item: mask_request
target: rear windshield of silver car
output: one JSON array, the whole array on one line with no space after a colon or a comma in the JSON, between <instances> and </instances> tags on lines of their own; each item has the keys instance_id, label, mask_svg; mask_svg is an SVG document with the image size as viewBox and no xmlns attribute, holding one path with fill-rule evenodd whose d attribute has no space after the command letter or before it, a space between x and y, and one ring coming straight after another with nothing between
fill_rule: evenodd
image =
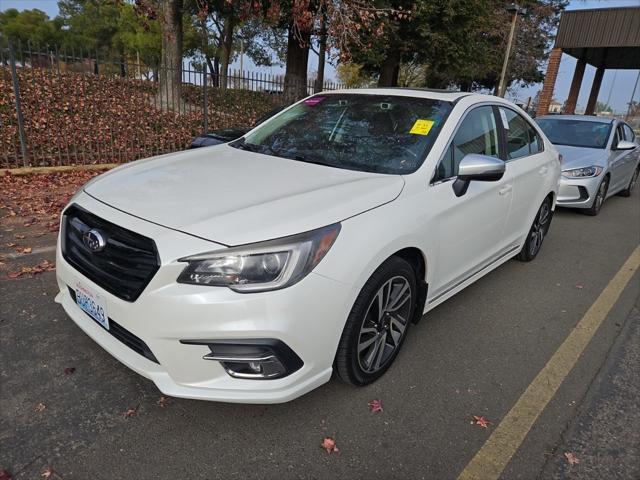
<instances>
[{"instance_id":1,"label":"rear windshield of silver car","mask_svg":"<svg viewBox=\"0 0 640 480\"><path fill-rule=\"evenodd\" d=\"M604 122L566 119L542 118L536 120L540 127L548 138L553 144L589 148L605 148L608 140L611 129L611 122Z\"/></svg>"},{"instance_id":2,"label":"rear windshield of silver car","mask_svg":"<svg viewBox=\"0 0 640 480\"><path fill-rule=\"evenodd\" d=\"M345 169L388 174L405 174L414 172L419 168L429 152L453 106L453 102L405 96L360 94L320 94L308 98L271 119L243 138L230 144L237 148L274 156Z\"/></svg>"}]
</instances>

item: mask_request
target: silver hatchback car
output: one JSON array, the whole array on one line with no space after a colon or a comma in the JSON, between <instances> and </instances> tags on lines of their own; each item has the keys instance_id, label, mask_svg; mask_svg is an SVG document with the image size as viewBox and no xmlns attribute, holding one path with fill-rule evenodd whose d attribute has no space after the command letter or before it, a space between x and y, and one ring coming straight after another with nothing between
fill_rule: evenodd
<instances>
[{"instance_id":1,"label":"silver hatchback car","mask_svg":"<svg viewBox=\"0 0 640 480\"><path fill-rule=\"evenodd\" d=\"M633 131L629 125L617 119L580 115L550 115L538 117L536 121L549 139L556 147L562 156L562 175L557 204L564 207L577 208L590 215L597 215L605 199L616 194L628 197L637 183L640 170L640 147Z\"/></svg>"}]
</instances>

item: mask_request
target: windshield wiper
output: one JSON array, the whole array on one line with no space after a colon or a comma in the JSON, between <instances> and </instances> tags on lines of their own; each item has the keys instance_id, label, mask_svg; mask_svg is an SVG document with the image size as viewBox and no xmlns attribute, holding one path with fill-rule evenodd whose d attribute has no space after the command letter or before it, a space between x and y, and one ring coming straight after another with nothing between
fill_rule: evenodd
<instances>
[{"instance_id":1,"label":"windshield wiper","mask_svg":"<svg viewBox=\"0 0 640 480\"><path fill-rule=\"evenodd\" d=\"M300 155L292 155L290 156L286 156L286 158L288 158L306 163L321 165L326 166L334 166L334 165L318 160L311 159L307 157Z\"/></svg>"},{"instance_id":2,"label":"windshield wiper","mask_svg":"<svg viewBox=\"0 0 640 480\"><path fill-rule=\"evenodd\" d=\"M261 153L261 150L259 146L254 144L246 143L245 139L241 138L239 141L235 142L232 146L239 149L256 153Z\"/></svg>"}]
</instances>

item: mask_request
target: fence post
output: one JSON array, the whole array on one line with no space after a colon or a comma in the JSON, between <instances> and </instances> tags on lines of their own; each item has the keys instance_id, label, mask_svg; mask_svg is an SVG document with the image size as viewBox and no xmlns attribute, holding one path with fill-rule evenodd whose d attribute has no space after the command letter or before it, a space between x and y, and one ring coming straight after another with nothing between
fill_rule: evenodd
<instances>
[{"instance_id":1,"label":"fence post","mask_svg":"<svg viewBox=\"0 0 640 480\"><path fill-rule=\"evenodd\" d=\"M18 78L17 74L15 57L13 48L10 38L8 44L11 68L12 80L15 99L16 112L18 125L19 135L21 147L21 151L23 158L23 165L27 167L27 151L26 138L24 130L23 118L22 114L20 98L20 94Z\"/></svg>"},{"instance_id":2,"label":"fence post","mask_svg":"<svg viewBox=\"0 0 640 480\"><path fill-rule=\"evenodd\" d=\"M208 131L208 77L207 79L208 71L208 65L205 57L204 63L203 72L203 95L204 99L203 104L203 128L205 135Z\"/></svg>"}]
</instances>

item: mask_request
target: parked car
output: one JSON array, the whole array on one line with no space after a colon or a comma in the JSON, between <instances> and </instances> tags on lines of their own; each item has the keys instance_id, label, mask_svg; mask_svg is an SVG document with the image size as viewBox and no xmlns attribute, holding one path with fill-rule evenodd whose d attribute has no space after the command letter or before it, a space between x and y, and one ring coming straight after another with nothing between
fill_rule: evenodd
<instances>
[{"instance_id":1,"label":"parked car","mask_svg":"<svg viewBox=\"0 0 640 480\"><path fill-rule=\"evenodd\" d=\"M597 215L600 211L605 199L616 194L629 197L637 183L640 172L640 151L635 134L628 124L616 119L579 115L540 116L536 120L547 136L560 152L562 156L562 174L560 190L557 202L559 206L582 209L585 214Z\"/></svg>"},{"instance_id":2,"label":"parked car","mask_svg":"<svg viewBox=\"0 0 640 480\"><path fill-rule=\"evenodd\" d=\"M189 147L191 149L216 145L229 142L237 139L249 132L254 127L262 123L276 114L283 110L284 106L280 106L270 111L256 120L252 126L232 128L228 129L220 129L200 135L193 140Z\"/></svg>"},{"instance_id":3,"label":"parked car","mask_svg":"<svg viewBox=\"0 0 640 480\"><path fill-rule=\"evenodd\" d=\"M380 377L394 361L411 327L422 315L511 258L529 261L537 256L550 225L559 185L560 167L557 150L524 112L501 98L474 94L403 89L365 89L316 94L290 107L237 141L201 150L180 152L127 164L93 179L76 194L63 212L57 251L57 277L60 291L56 298L76 324L118 360L151 380L167 395L220 401L265 403L289 401L327 382L334 371L346 382L365 386Z\"/></svg>"}]
</instances>

